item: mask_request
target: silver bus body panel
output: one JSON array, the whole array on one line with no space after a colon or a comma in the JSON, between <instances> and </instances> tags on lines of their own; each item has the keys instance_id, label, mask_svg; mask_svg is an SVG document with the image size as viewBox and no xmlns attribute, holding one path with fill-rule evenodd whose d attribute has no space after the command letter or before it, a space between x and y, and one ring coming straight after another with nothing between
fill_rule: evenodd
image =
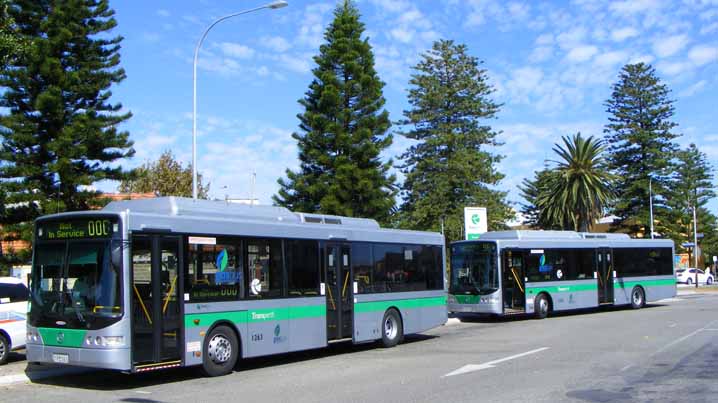
<instances>
[{"instance_id":1,"label":"silver bus body panel","mask_svg":"<svg viewBox=\"0 0 718 403\"><path fill-rule=\"evenodd\" d=\"M448 316L446 300L447 295L445 290L406 292L399 293L355 294L353 332L353 341L357 343L382 339L382 320L387 309L394 308L398 310L402 320L403 329L405 334L422 332L446 323Z\"/></svg>"},{"instance_id":2,"label":"silver bus body panel","mask_svg":"<svg viewBox=\"0 0 718 403\"><path fill-rule=\"evenodd\" d=\"M74 346L70 347L55 345L57 340L43 340L43 336L36 342L28 340L26 347L27 362L54 363L53 354L62 354L67 355L69 361L66 365L78 366L128 371L132 369L131 354L130 324L129 315L125 311L125 316L120 321L102 329L92 330L71 329L66 331L83 332L81 347ZM85 341L88 337L92 340L99 336L124 336L124 344L115 348L107 348L94 345L88 345ZM39 329L27 324L28 332L39 333ZM55 333L64 331L60 328L47 329Z\"/></svg>"},{"instance_id":3,"label":"silver bus body panel","mask_svg":"<svg viewBox=\"0 0 718 403\"><path fill-rule=\"evenodd\" d=\"M526 295L526 313L534 313L534 299L539 293L544 292L548 293L553 303L553 310L558 311L598 307L598 288L596 279L590 279L586 280L558 281L525 283Z\"/></svg>"}]
</instances>

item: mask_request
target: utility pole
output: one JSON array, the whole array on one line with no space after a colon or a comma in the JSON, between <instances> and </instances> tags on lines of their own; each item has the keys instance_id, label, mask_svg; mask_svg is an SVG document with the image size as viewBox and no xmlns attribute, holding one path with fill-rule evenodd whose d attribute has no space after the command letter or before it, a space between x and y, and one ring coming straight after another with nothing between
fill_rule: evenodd
<instances>
[{"instance_id":1,"label":"utility pole","mask_svg":"<svg viewBox=\"0 0 718 403\"><path fill-rule=\"evenodd\" d=\"M652 189L652 179L649 175L649 200L650 222L650 228L651 234L650 238L654 240L654 223L653 210Z\"/></svg>"},{"instance_id":2,"label":"utility pole","mask_svg":"<svg viewBox=\"0 0 718 403\"><path fill-rule=\"evenodd\" d=\"M694 204L693 208L693 212L694 234L694 256L695 278L695 287L698 288L698 259L697 226L697 221L696 208Z\"/></svg>"}]
</instances>

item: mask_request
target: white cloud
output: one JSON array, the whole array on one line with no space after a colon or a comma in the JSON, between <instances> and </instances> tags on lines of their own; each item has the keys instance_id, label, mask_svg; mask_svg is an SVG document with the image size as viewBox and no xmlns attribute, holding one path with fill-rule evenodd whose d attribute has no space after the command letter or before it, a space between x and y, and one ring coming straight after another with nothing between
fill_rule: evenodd
<instances>
[{"instance_id":1,"label":"white cloud","mask_svg":"<svg viewBox=\"0 0 718 403\"><path fill-rule=\"evenodd\" d=\"M595 64L601 67L611 67L624 62L628 57L626 52L622 51L611 51L602 53L595 58Z\"/></svg>"},{"instance_id":2,"label":"white cloud","mask_svg":"<svg viewBox=\"0 0 718 403\"><path fill-rule=\"evenodd\" d=\"M413 38L414 32L405 28L398 27L391 30L390 33L393 38L403 43L410 43Z\"/></svg>"},{"instance_id":3,"label":"white cloud","mask_svg":"<svg viewBox=\"0 0 718 403\"><path fill-rule=\"evenodd\" d=\"M567 31L563 32L556 36L556 40L559 46L563 49L567 50L575 47L581 45L586 37L587 33L586 29L580 26Z\"/></svg>"},{"instance_id":4,"label":"white cloud","mask_svg":"<svg viewBox=\"0 0 718 403\"><path fill-rule=\"evenodd\" d=\"M687 35L683 34L679 34L665 38L660 38L653 42L653 49L657 56L662 57L668 57L673 55L685 48L690 41Z\"/></svg>"},{"instance_id":5,"label":"white cloud","mask_svg":"<svg viewBox=\"0 0 718 403\"><path fill-rule=\"evenodd\" d=\"M164 9L160 9L156 12L158 16L163 17L168 17L171 15L169 11Z\"/></svg>"},{"instance_id":6,"label":"white cloud","mask_svg":"<svg viewBox=\"0 0 718 403\"><path fill-rule=\"evenodd\" d=\"M608 8L618 14L627 15L631 15L645 12L660 9L661 5L660 1L654 0L625 0L612 3Z\"/></svg>"},{"instance_id":7,"label":"white cloud","mask_svg":"<svg viewBox=\"0 0 718 403\"><path fill-rule=\"evenodd\" d=\"M709 46L705 45L697 45L692 48L688 53L688 57L692 62L698 66L701 66L714 61L718 60L718 47Z\"/></svg>"},{"instance_id":8,"label":"white cloud","mask_svg":"<svg viewBox=\"0 0 718 403\"><path fill-rule=\"evenodd\" d=\"M550 59L553 55L553 48L549 46L537 46L532 52L529 57L529 61L533 63L537 63L545 61Z\"/></svg>"},{"instance_id":9,"label":"white cloud","mask_svg":"<svg viewBox=\"0 0 718 403\"><path fill-rule=\"evenodd\" d=\"M657 65L658 70L667 75L675 76L681 74L690 70L693 66L687 62L683 62L677 61L675 62L662 62Z\"/></svg>"},{"instance_id":10,"label":"white cloud","mask_svg":"<svg viewBox=\"0 0 718 403\"><path fill-rule=\"evenodd\" d=\"M217 45L225 56L237 58L242 59L248 59L253 57L255 53L254 49L244 45L238 43L226 42L222 42Z\"/></svg>"},{"instance_id":11,"label":"white cloud","mask_svg":"<svg viewBox=\"0 0 718 403\"><path fill-rule=\"evenodd\" d=\"M278 36L266 36L261 39L261 43L266 47L277 52L281 53L286 51L291 48L291 44L287 40L282 37Z\"/></svg>"},{"instance_id":12,"label":"white cloud","mask_svg":"<svg viewBox=\"0 0 718 403\"><path fill-rule=\"evenodd\" d=\"M718 31L718 22L716 22L702 27L700 31L701 35L705 35Z\"/></svg>"},{"instance_id":13,"label":"white cloud","mask_svg":"<svg viewBox=\"0 0 718 403\"><path fill-rule=\"evenodd\" d=\"M566 57L569 61L576 62L582 62L590 60L598 51L598 47L591 45L584 45L573 48L569 51Z\"/></svg>"},{"instance_id":14,"label":"white cloud","mask_svg":"<svg viewBox=\"0 0 718 403\"><path fill-rule=\"evenodd\" d=\"M293 71L301 74L305 74L311 72L312 66L312 56L308 54L304 55L297 55L281 54L278 59L281 62L282 66L291 71Z\"/></svg>"},{"instance_id":15,"label":"white cloud","mask_svg":"<svg viewBox=\"0 0 718 403\"><path fill-rule=\"evenodd\" d=\"M705 88L707 84L707 80L701 80L697 82L686 88L679 93L680 98L681 97L688 97L692 96L701 91Z\"/></svg>"},{"instance_id":16,"label":"white cloud","mask_svg":"<svg viewBox=\"0 0 718 403\"><path fill-rule=\"evenodd\" d=\"M630 64L634 64L641 63L649 64L653 62L655 59L652 55L646 54L640 54L633 56L629 61Z\"/></svg>"},{"instance_id":17,"label":"white cloud","mask_svg":"<svg viewBox=\"0 0 718 403\"><path fill-rule=\"evenodd\" d=\"M535 43L538 45L550 45L554 43L554 39L553 35L549 33L544 33L546 34L542 34L536 38Z\"/></svg>"},{"instance_id":18,"label":"white cloud","mask_svg":"<svg viewBox=\"0 0 718 403\"><path fill-rule=\"evenodd\" d=\"M317 4L311 4L306 6L299 30L299 33L296 39L298 43L317 49L323 43L323 34L326 27L326 20L329 16L333 6L332 4L322 3Z\"/></svg>"},{"instance_id":19,"label":"white cloud","mask_svg":"<svg viewBox=\"0 0 718 403\"><path fill-rule=\"evenodd\" d=\"M625 27L611 31L611 39L617 42L621 42L625 40L639 35L639 31L632 27Z\"/></svg>"}]
</instances>

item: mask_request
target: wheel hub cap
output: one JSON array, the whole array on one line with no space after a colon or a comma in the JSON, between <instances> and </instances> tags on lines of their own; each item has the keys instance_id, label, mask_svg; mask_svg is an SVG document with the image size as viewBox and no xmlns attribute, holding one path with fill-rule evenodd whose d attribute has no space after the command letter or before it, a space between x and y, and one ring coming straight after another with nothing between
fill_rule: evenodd
<instances>
[{"instance_id":1,"label":"wheel hub cap","mask_svg":"<svg viewBox=\"0 0 718 403\"><path fill-rule=\"evenodd\" d=\"M397 329L396 328L396 323L395 325L394 320L392 317L388 317L385 322L385 334L387 338L392 339L396 336Z\"/></svg>"},{"instance_id":2,"label":"wheel hub cap","mask_svg":"<svg viewBox=\"0 0 718 403\"><path fill-rule=\"evenodd\" d=\"M232 353L232 347L230 342L227 338L222 335L215 335L210 341L208 347L208 354L213 362L220 364L227 362L230 358Z\"/></svg>"}]
</instances>

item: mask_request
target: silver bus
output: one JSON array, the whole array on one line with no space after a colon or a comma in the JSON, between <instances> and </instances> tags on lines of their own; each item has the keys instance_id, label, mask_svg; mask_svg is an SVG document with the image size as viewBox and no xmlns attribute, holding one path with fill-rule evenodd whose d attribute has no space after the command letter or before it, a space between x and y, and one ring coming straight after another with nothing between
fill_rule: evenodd
<instances>
[{"instance_id":1,"label":"silver bus","mask_svg":"<svg viewBox=\"0 0 718 403\"><path fill-rule=\"evenodd\" d=\"M597 307L601 305L630 305L640 309L645 303L676 296L676 283L673 271L674 246L672 240L655 240L633 239L624 234L581 233L569 231L502 231L483 234L479 240L452 242L450 253L449 311L454 312L460 317L462 313L503 315L514 314L532 314L538 318L545 318L550 312Z\"/></svg>"},{"instance_id":2,"label":"silver bus","mask_svg":"<svg viewBox=\"0 0 718 403\"><path fill-rule=\"evenodd\" d=\"M447 294L444 283L443 237L436 233L382 229L375 220L289 212L283 208L169 197L155 199L112 202L101 210L43 216L36 221L27 336L27 360L31 361L139 372L199 364L209 376L230 373L238 359L323 347L334 341L349 340L358 344L380 340L388 348L400 342L405 334L421 332L446 323L447 315Z\"/></svg>"}]
</instances>

